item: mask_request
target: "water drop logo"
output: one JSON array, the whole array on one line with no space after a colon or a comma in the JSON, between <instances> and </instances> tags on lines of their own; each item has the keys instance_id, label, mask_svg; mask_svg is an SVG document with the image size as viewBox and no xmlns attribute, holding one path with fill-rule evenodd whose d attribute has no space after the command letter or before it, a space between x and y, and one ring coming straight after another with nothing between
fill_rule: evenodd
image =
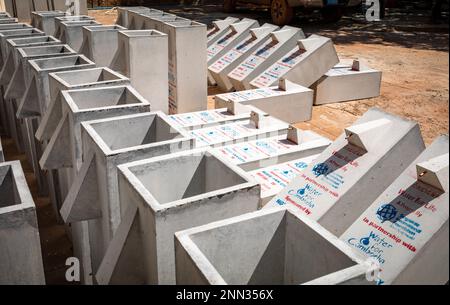
<instances>
[{"instance_id":1,"label":"water drop logo","mask_svg":"<svg viewBox=\"0 0 450 305\"><path fill-rule=\"evenodd\" d=\"M368 246L370 242L370 236L366 237L364 237L360 239L360 243L365 246Z\"/></svg>"},{"instance_id":2,"label":"water drop logo","mask_svg":"<svg viewBox=\"0 0 450 305\"><path fill-rule=\"evenodd\" d=\"M385 204L380 207L376 213L377 216L382 222L389 221L396 218L397 214L398 213L396 208L393 205L389 204Z\"/></svg>"},{"instance_id":3,"label":"water drop logo","mask_svg":"<svg viewBox=\"0 0 450 305\"><path fill-rule=\"evenodd\" d=\"M323 163L319 163L313 167L312 171L316 177L318 177L322 175L326 175L327 174L329 170L329 166L327 164Z\"/></svg>"}]
</instances>

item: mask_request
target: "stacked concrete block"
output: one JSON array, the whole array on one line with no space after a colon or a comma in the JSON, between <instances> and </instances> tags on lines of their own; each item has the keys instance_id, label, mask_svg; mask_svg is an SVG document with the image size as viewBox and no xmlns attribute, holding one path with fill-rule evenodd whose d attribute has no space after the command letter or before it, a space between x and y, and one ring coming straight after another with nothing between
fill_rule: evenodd
<instances>
[{"instance_id":1,"label":"stacked concrete block","mask_svg":"<svg viewBox=\"0 0 450 305\"><path fill-rule=\"evenodd\" d=\"M128 283L165 284L176 284L175 273L174 233L181 230L257 210L259 200L260 188L245 172L233 165L228 163L209 150L192 150L189 151L126 164L119 166L120 199L124 216L96 275L97 281L102 284Z\"/></svg>"},{"instance_id":2,"label":"stacked concrete block","mask_svg":"<svg viewBox=\"0 0 450 305\"><path fill-rule=\"evenodd\" d=\"M367 208L418 156L425 148L418 124L384 112L373 107L351 126L345 129L345 132L266 206L291 205L312 219L317 221L328 230L337 236L341 235Z\"/></svg>"},{"instance_id":3,"label":"stacked concrete block","mask_svg":"<svg viewBox=\"0 0 450 305\"><path fill-rule=\"evenodd\" d=\"M237 45L214 62L208 66L208 70L210 74L214 79L214 80L221 89L225 91L231 91L233 87L227 75L264 43L270 38L270 33L279 29L279 27L267 23L262 26L263 27L250 29L249 32L242 42Z\"/></svg>"},{"instance_id":4,"label":"stacked concrete block","mask_svg":"<svg viewBox=\"0 0 450 305\"><path fill-rule=\"evenodd\" d=\"M370 265L366 263L363 256L353 252L351 248L318 224L293 209L278 208L254 212L176 233L175 247L176 257L176 274L177 284L208 285L284 285L313 284L317 285L346 284L367 284L366 275L370 269Z\"/></svg>"},{"instance_id":5,"label":"stacked concrete block","mask_svg":"<svg viewBox=\"0 0 450 305\"><path fill-rule=\"evenodd\" d=\"M117 7L118 17L116 21L116 25L122 26L126 28L129 28L129 20L130 22L129 13L131 11L143 12L151 10L149 8L141 6L136 6L132 7Z\"/></svg>"},{"instance_id":6,"label":"stacked concrete block","mask_svg":"<svg viewBox=\"0 0 450 305\"><path fill-rule=\"evenodd\" d=\"M207 32L207 45L208 47L212 44L216 42L229 27L230 25L234 23L239 22L239 18L232 17L228 17L222 20L216 20L212 22L212 26Z\"/></svg>"},{"instance_id":7,"label":"stacked concrete block","mask_svg":"<svg viewBox=\"0 0 450 305\"><path fill-rule=\"evenodd\" d=\"M213 147L219 147L232 144L238 142L242 142L251 140L286 134L290 125L275 118L269 116L261 111L255 110L256 111L251 111L249 119L206 128L193 130L188 133L196 139L196 147L203 147L209 146Z\"/></svg>"},{"instance_id":8,"label":"stacked concrete block","mask_svg":"<svg viewBox=\"0 0 450 305\"><path fill-rule=\"evenodd\" d=\"M117 166L124 163L163 155L182 150L188 150L193 147L194 141L183 131L170 124L165 115L161 111L92 121L83 123L83 162L61 210L61 214L67 223L71 223L89 220L89 238L93 273L97 271L113 236L116 231L121 219L121 208L119 202Z\"/></svg>"},{"instance_id":9,"label":"stacked concrete block","mask_svg":"<svg viewBox=\"0 0 450 305\"><path fill-rule=\"evenodd\" d=\"M47 34L45 35L54 35L56 30L55 23L55 18L59 17L63 17L67 14L66 13L62 11L33 11L31 14L31 25L36 28L41 30Z\"/></svg>"},{"instance_id":10,"label":"stacked concrete block","mask_svg":"<svg viewBox=\"0 0 450 305\"><path fill-rule=\"evenodd\" d=\"M41 285L45 284L44 272L42 258L41 249L35 205L25 179L25 176L19 161L9 162L0 163L0 284L6 285L18 284L37 285Z\"/></svg>"},{"instance_id":11,"label":"stacked concrete block","mask_svg":"<svg viewBox=\"0 0 450 305\"><path fill-rule=\"evenodd\" d=\"M57 31L60 34L56 37L64 43L69 45L78 52L80 51L82 46L83 40L83 27L87 26L100 25L98 22L91 20L84 21L71 21L61 22Z\"/></svg>"},{"instance_id":12,"label":"stacked concrete block","mask_svg":"<svg viewBox=\"0 0 450 305\"><path fill-rule=\"evenodd\" d=\"M231 93L220 94L215 96L215 107L220 108L227 107L231 113L238 114L242 109L241 105L251 105L277 118L290 123L308 121L312 118L313 94L313 90L307 88L291 82L285 79L280 79L277 87L262 88Z\"/></svg>"},{"instance_id":13,"label":"stacked concrete block","mask_svg":"<svg viewBox=\"0 0 450 305\"><path fill-rule=\"evenodd\" d=\"M119 31L117 51L111 64L111 68L130 78L132 86L152 104L152 110L161 111L165 113L169 113L169 94L168 61L168 35L158 31L152 30L145 30L141 31Z\"/></svg>"},{"instance_id":14,"label":"stacked concrete block","mask_svg":"<svg viewBox=\"0 0 450 305\"><path fill-rule=\"evenodd\" d=\"M254 88L261 88L276 85L281 77L283 77L302 86L309 87L322 77L328 71L339 62L339 60L333 42L328 38L316 35L312 35L306 39L299 40L297 46L295 47L265 71L251 81L250 85Z\"/></svg>"},{"instance_id":15,"label":"stacked concrete block","mask_svg":"<svg viewBox=\"0 0 450 305\"><path fill-rule=\"evenodd\" d=\"M127 29L117 25L102 25L100 26L85 26L83 29L83 41L79 52L87 57L101 67L109 67L111 66L119 45L118 40L119 32Z\"/></svg>"},{"instance_id":16,"label":"stacked concrete block","mask_svg":"<svg viewBox=\"0 0 450 305\"><path fill-rule=\"evenodd\" d=\"M228 74L229 79L234 88L239 91L251 89L250 82L262 72L264 71L288 52L296 45L298 40L305 38L302 30L298 28L288 26L284 26L281 30L272 32L270 36L271 39L267 41L254 52L244 61L240 63L237 67Z\"/></svg>"},{"instance_id":17,"label":"stacked concrete block","mask_svg":"<svg viewBox=\"0 0 450 305\"><path fill-rule=\"evenodd\" d=\"M250 29L259 27L258 21L251 19L245 18L240 21L232 24L228 28L217 40L217 41L208 46L207 51L207 65L210 65L220 58L226 53L232 49L246 38L248 33ZM213 85L215 85L214 79L208 70L208 82Z\"/></svg>"},{"instance_id":18,"label":"stacked concrete block","mask_svg":"<svg viewBox=\"0 0 450 305\"><path fill-rule=\"evenodd\" d=\"M363 99L376 97L380 95L382 72L377 70L372 69L362 64L359 60L354 60L352 65L337 65L331 69L311 87L315 90L315 99L314 104L318 105L341 102L353 100Z\"/></svg>"},{"instance_id":19,"label":"stacked concrete block","mask_svg":"<svg viewBox=\"0 0 450 305\"><path fill-rule=\"evenodd\" d=\"M449 204L449 142L448 135L438 138L397 178L339 238L345 242L355 251L371 259L380 266L381 271L377 276L377 284L442 285L449 282Z\"/></svg>"},{"instance_id":20,"label":"stacked concrete block","mask_svg":"<svg viewBox=\"0 0 450 305\"><path fill-rule=\"evenodd\" d=\"M205 72L207 70L206 57L206 25L192 21L175 21L163 23L162 32L168 34L169 40L169 113L173 114L197 111L206 110L207 106L207 76Z\"/></svg>"}]
</instances>

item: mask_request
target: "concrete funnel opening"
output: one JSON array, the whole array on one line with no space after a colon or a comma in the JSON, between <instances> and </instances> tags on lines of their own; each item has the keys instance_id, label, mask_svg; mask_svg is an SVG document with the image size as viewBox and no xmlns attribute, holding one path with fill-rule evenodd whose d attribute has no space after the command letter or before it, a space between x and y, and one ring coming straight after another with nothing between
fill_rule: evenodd
<instances>
[{"instance_id":1,"label":"concrete funnel opening","mask_svg":"<svg viewBox=\"0 0 450 305\"><path fill-rule=\"evenodd\" d=\"M213 155L206 152L182 156L176 159L170 159L151 164L153 170L142 170L142 166L132 167L130 170L159 203L163 205L176 201L181 200L203 194L212 192L246 183L246 180Z\"/></svg>"},{"instance_id":2,"label":"concrete funnel opening","mask_svg":"<svg viewBox=\"0 0 450 305\"><path fill-rule=\"evenodd\" d=\"M291 285L302 284L357 265L355 260L336 246L336 242L329 239L321 232L311 227L286 209L255 217L247 217L242 220L228 223L223 220L223 225L214 227L210 229L191 234L190 239L227 284L278 285L286 284Z\"/></svg>"},{"instance_id":3,"label":"concrete funnel opening","mask_svg":"<svg viewBox=\"0 0 450 305\"><path fill-rule=\"evenodd\" d=\"M182 135L174 130L168 123L159 116L155 115L151 116L139 116L92 124L92 128L96 131L110 150L115 150L132 147L167 141L182 137ZM115 130L112 134L111 130Z\"/></svg>"},{"instance_id":4,"label":"concrete funnel opening","mask_svg":"<svg viewBox=\"0 0 450 305\"><path fill-rule=\"evenodd\" d=\"M13 171L11 166L2 166L0 169L0 208L3 208L15 205L21 204L19 193L14 178Z\"/></svg>"},{"instance_id":5,"label":"concrete funnel opening","mask_svg":"<svg viewBox=\"0 0 450 305\"><path fill-rule=\"evenodd\" d=\"M55 45L53 46L44 46L25 48L24 48L18 51L21 52L21 53L23 57L31 57L44 55L63 54L65 53L70 54L74 54L74 51L70 49L67 45Z\"/></svg>"},{"instance_id":6,"label":"concrete funnel opening","mask_svg":"<svg viewBox=\"0 0 450 305\"><path fill-rule=\"evenodd\" d=\"M102 88L95 90L78 90L70 91L70 96L73 103L77 110L85 110L93 108L99 108L123 105L141 104L143 102L137 96L126 87L111 87L107 88Z\"/></svg>"},{"instance_id":7,"label":"concrete funnel opening","mask_svg":"<svg viewBox=\"0 0 450 305\"><path fill-rule=\"evenodd\" d=\"M33 61L32 64L33 65L40 70L54 69L72 66L83 65L87 65L91 63L80 56L67 56L69 57L53 58Z\"/></svg>"},{"instance_id":8,"label":"concrete funnel opening","mask_svg":"<svg viewBox=\"0 0 450 305\"><path fill-rule=\"evenodd\" d=\"M59 81L63 82L69 86L78 86L78 85L94 83L111 81L118 80L126 80L126 78L116 73L111 70L102 68L94 69L82 70L76 71L76 73L71 72L65 73L58 73L57 76Z\"/></svg>"}]
</instances>

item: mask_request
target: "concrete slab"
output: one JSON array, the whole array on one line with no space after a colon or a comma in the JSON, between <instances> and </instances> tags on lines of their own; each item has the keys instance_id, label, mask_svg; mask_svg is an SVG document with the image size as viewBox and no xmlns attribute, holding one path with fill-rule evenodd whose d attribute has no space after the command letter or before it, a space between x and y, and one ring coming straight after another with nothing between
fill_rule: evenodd
<instances>
[{"instance_id":1,"label":"concrete slab","mask_svg":"<svg viewBox=\"0 0 450 305\"><path fill-rule=\"evenodd\" d=\"M270 33L279 29L279 27L271 24L266 23L262 27L250 29L249 32L242 42L237 45L214 62L208 66L208 70L210 74L221 89L225 91L231 91L233 87L227 75L239 65L243 61L248 57L258 48L270 38Z\"/></svg>"},{"instance_id":2,"label":"concrete slab","mask_svg":"<svg viewBox=\"0 0 450 305\"><path fill-rule=\"evenodd\" d=\"M261 88L257 89L221 94L215 96L215 107L218 108L228 107L229 113L238 114L242 111L241 105L251 105L279 119L289 123L296 123L310 120L312 116L313 96L313 90L307 88L291 82L282 77L276 87Z\"/></svg>"},{"instance_id":3,"label":"concrete slab","mask_svg":"<svg viewBox=\"0 0 450 305\"><path fill-rule=\"evenodd\" d=\"M183 131L173 127L162 112L153 112L151 113L137 114L87 122L82 123L83 127L83 162L61 210L61 214L67 223L89 220L89 228L90 250L92 262L92 271L96 272L108 246L120 222L121 216L121 210L118 194L117 166L124 163L167 154L176 151L187 150L193 147L193 140Z\"/></svg>"},{"instance_id":4,"label":"concrete slab","mask_svg":"<svg viewBox=\"0 0 450 305\"><path fill-rule=\"evenodd\" d=\"M194 112L172 115L169 116L169 120L178 126L187 130L192 130L210 127L238 121L249 120L251 111L243 113L236 115L229 112L227 108L222 108L218 109L209 110Z\"/></svg>"},{"instance_id":5,"label":"concrete slab","mask_svg":"<svg viewBox=\"0 0 450 305\"><path fill-rule=\"evenodd\" d=\"M272 32L270 35L270 40L267 41L242 62L233 70L228 75L230 81L234 88L238 91L251 89L250 82L293 48L299 39L305 38L303 31L299 28L288 26L284 26L281 30Z\"/></svg>"},{"instance_id":6,"label":"concrete slab","mask_svg":"<svg viewBox=\"0 0 450 305\"><path fill-rule=\"evenodd\" d=\"M126 28L115 25L102 25L100 26L87 26L83 27L83 41L79 52L87 57L101 67L109 67L111 66L119 45L118 40L119 31L127 30Z\"/></svg>"},{"instance_id":7,"label":"concrete slab","mask_svg":"<svg viewBox=\"0 0 450 305\"><path fill-rule=\"evenodd\" d=\"M158 31L152 30L143 30L141 31L120 31L118 37L118 44L117 51L110 67L115 70L130 78L132 86L150 102L153 110L161 111L165 113L169 113L169 105L168 101L169 89L168 66L168 35ZM152 54L152 56L147 55Z\"/></svg>"},{"instance_id":8,"label":"concrete slab","mask_svg":"<svg viewBox=\"0 0 450 305\"><path fill-rule=\"evenodd\" d=\"M315 92L315 97L314 104L319 105L362 99L366 99L376 97L380 95L382 72L368 67L358 60L354 60L352 65L338 65L331 69L311 87Z\"/></svg>"},{"instance_id":9,"label":"concrete slab","mask_svg":"<svg viewBox=\"0 0 450 305\"><path fill-rule=\"evenodd\" d=\"M206 25L192 21L174 21L164 23L162 32L168 34L169 40L169 113L174 114L206 110L207 106L207 76L205 72L207 70L206 57Z\"/></svg>"},{"instance_id":10,"label":"concrete slab","mask_svg":"<svg viewBox=\"0 0 450 305\"><path fill-rule=\"evenodd\" d=\"M216 42L212 43L207 49L207 65L210 65L220 58L226 53L244 40L249 32L250 29L259 27L258 21L251 19L245 18L240 21L232 24L231 24L225 32L218 38ZM216 85L215 80L208 70L208 83L211 85Z\"/></svg>"},{"instance_id":11,"label":"concrete slab","mask_svg":"<svg viewBox=\"0 0 450 305\"><path fill-rule=\"evenodd\" d=\"M249 119L231 123L195 130L190 131L189 134L196 139L196 147L204 147L208 146L215 147L220 147L225 145L229 145L234 143L247 141L286 134L290 125L286 123L260 112L251 112Z\"/></svg>"},{"instance_id":12,"label":"concrete slab","mask_svg":"<svg viewBox=\"0 0 450 305\"><path fill-rule=\"evenodd\" d=\"M427 285L445 285L449 280L448 258L449 254L449 209L448 205L449 195L449 141L447 135L438 138L394 181L344 233L340 238L350 246L355 251L373 260L380 265L382 271L378 275L378 284Z\"/></svg>"},{"instance_id":13,"label":"concrete slab","mask_svg":"<svg viewBox=\"0 0 450 305\"><path fill-rule=\"evenodd\" d=\"M367 284L366 275L370 267L364 260L363 256L353 252L351 248L323 228L294 209L283 209L279 208L255 212L175 233L176 270L177 284L216 285L243 285L250 284L254 285L343 284Z\"/></svg>"},{"instance_id":14,"label":"concrete slab","mask_svg":"<svg viewBox=\"0 0 450 305\"><path fill-rule=\"evenodd\" d=\"M126 283L175 284L175 270L174 233L180 230L241 214L257 210L259 198L260 188L245 172L223 160L213 152L206 150L194 150L122 165L120 169L119 178L121 203L127 206L124 218L114 238L96 275L96 279L102 284ZM135 260L125 256L131 250L139 259ZM142 262L145 268L140 268ZM133 227L137 228L139 232L135 231Z\"/></svg>"},{"instance_id":15,"label":"concrete slab","mask_svg":"<svg viewBox=\"0 0 450 305\"><path fill-rule=\"evenodd\" d=\"M350 127L329 147L295 179L266 206L290 205L295 207L310 218L317 221L328 230L337 236L341 235L367 208L405 169L425 148L418 124L382 111L376 108L372 108Z\"/></svg>"},{"instance_id":16,"label":"concrete slab","mask_svg":"<svg viewBox=\"0 0 450 305\"><path fill-rule=\"evenodd\" d=\"M44 285L45 281L40 242L35 205L27 184L25 178L22 168L19 161L0 163L0 238L2 246L0 248L0 283L4 285L11 285L15 284L28 285Z\"/></svg>"},{"instance_id":17,"label":"concrete slab","mask_svg":"<svg viewBox=\"0 0 450 305\"><path fill-rule=\"evenodd\" d=\"M58 17L62 17L66 15L66 13L62 11L34 11L32 12L31 13L31 25L36 28L46 33L46 35L54 35L56 30L55 23L55 18Z\"/></svg>"},{"instance_id":18,"label":"concrete slab","mask_svg":"<svg viewBox=\"0 0 450 305\"><path fill-rule=\"evenodd\" d=\"M317 35L312 35L306 39L299 40L297 46L292 49L275 63L249 83L254 88L261 88L276 85L281 77L306 87L310 87L328 71L339 62L339 59L331 39Z\"/></svg>"},{"instance_id":19,"label":"concrete slab","mask_svg":"<svg viewBox=\"0 0 450 305\"><path fill-rule=\"evenodd\" d=\"M207 30L207 47L216 42L229 27L232 24L240 21L240 19L238 18L229 16L224 19L220 20L215 20L212 22L212 26L211 28Z\"/></svg>"},{"instance_id":20,"label":"concrete slab","mask_svg":"<svg viewBox=\"0 0 450 305\"><path fill-rule=\"evenodd\" d=\"M80 52L82 46L83 40L83 27L87 26L98 25L102 25L94 20L87 20L85 21L71 21L61 22L58 26L58 30L59 36L55 36L59 39L64 43L69 45L78 52Z\"/></svg>"}]
</instances>

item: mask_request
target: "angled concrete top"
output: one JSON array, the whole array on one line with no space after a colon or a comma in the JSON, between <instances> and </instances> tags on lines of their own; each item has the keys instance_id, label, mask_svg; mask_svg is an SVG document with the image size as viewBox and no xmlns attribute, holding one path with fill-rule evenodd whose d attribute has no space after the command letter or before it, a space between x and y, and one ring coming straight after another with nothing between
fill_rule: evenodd
<instances>
[{"instance_id":1,"label":"angled concrete top","mask_svg":"<svg viewBox=\"0 0 450 305\"><path fill-rule=\"evenodd\" d=\"M12 47L33 46L38 46L44 44L49 44L51 43L56 44L61 43L61 41L52 36L44 36L26 37L9 39L7 40L8 44Z\"/></svg>"},{"instance_id":2,"label":"angled concrete top","mask_svg":"<svg viewBox=\"0 0 450 305\"><path fill-rule=\"evenodd\" d=\"M148 159L129 163L118 166L120 172L128 179L130 183L148 204L151 209L157 212L163 212L169 209L183 208L183 205L198 202L200 203L202 199L219 196L222 194L233 192L245 188L251 188L258 185L247 173L236 166L229 163L216 153L209 149L196 149ZM196 183L200 183L206 179L207 172L213 172L209 174L215 175L214 168L218 171L224 171L216 175L223 175L223 185L213 185L209 189L206 185L204 190L192 190L192 192L180 193L184 187L177 188L178 192L166 193L161 193L158 185L174 183L174 180L184 180L180 184L190 183L192 179L198 179ZM177 178L177 172L182 174Z\"/></svg>"},{"instance_id":3,"label":"angled concrete top","mask_svg":"<svg viewBox=\"0 0 450 305\"><path fill-rule=\"evenodd\" d=\"M91 67L96 64L91 61L83 55L75 55L69 56L56 58L38 59L34 60L30 60L29 63L32 69L38 73L45 73L56 72L59 70L64 70L72 66L77 66L81 67L82 66Z\"/></svg>"},{"instance_id":4,"label":"angled concrete top","mask_svg":"<svg viewBox=\"0 0 450 305\"><path fill-rule=\"evenodd\" d=\"M13 161L11 162L6 162L0 163L0 214L7 213L28 208L34 208L35 205L27 184L23 170L19 161Z\"/></svg>"},{"instance_id":5,"label":"angled concrete top","mask_svg":"<svg viewBox=\"0 0 450 305\"><path fill-rule=\"evenodd\" d=\"M9 17L10 18L6 17L8 18L0 18L0 24L6 24L17 23L18 21L18 19L17 18Z\"/></svg>"},{"instance_id":6,"label":"angled concrete top","mask_svg":"<svg viewBox=\"0 0 450 305\"><path fill-rule=\"evenodd\" d=\"M210 284L222 285L233 284L304 284L329 285L342 283L353 278L364 277L370 266L362 255L353 252L351 248L317 223L309 219L292 208L272 208L266 210L262 210L196 227L175 233L176 238L200 274L193 276L198 276ZM182 261L177 260L177 270L185 267ZM193 275L186 274L183 279L188 279ZM311 251L319 252L311 255ZM289 272L294 272L289 277Z\"/></svg>"},{"instance_id":7,"label":"angled concrete top","mask_svg":"<svg viewBox=\"0 0 450 305\"><path fill-rule=\"evenodd\" d=\"M37 57L35 56L44 57L50 57L48 56L56 57L55 53L56 54L64 54L76 55L77 53L69 46L65 44L55 44L57 45L32 46L30 47L18 48L17 51L22 59L29 60Z\"/></svg>"},{"instance_id":8,"label":"angled concrete top","mask_svg":"<svg viewBox=\"0 0 450 305\"><path fill-rule=\"evenodd\" d=\"M165 145L174 145L174 151L178 151L178 143L183 139L193 141L191 137L182 129L172 125L166 115L159 111L147 113L136 114L92 121L82 122L83 129L87 133L106 156L115 155Z\"/></svg>"},{"instance_id":9,"label":"angled concrete top","mask_svg":"<svg viewBox=\"0 0 450 305\"><path fill-rule=\"evenodd\" d=\"M89 84L95 83L96 85L102 83L109 84L115 81L122 81L126 82L130 80L121 74L109 68L102 67L100 68L94 68L72 71L65 71L53 73L50 73L49 76L67 88L76 87L89 87Z\"/></svg>"},{"instance_id":10,"label":"angled concrete top","mask_svg":"<svg viewBox=\"0 0 450 305\"><path fill-rule=\"evenodd\" d=\"M11 24L0 24L0 31L6 30L19 29L32 28L32 26L28 24L24 23L13 23Z\"/></svg>"}]
</instances>

